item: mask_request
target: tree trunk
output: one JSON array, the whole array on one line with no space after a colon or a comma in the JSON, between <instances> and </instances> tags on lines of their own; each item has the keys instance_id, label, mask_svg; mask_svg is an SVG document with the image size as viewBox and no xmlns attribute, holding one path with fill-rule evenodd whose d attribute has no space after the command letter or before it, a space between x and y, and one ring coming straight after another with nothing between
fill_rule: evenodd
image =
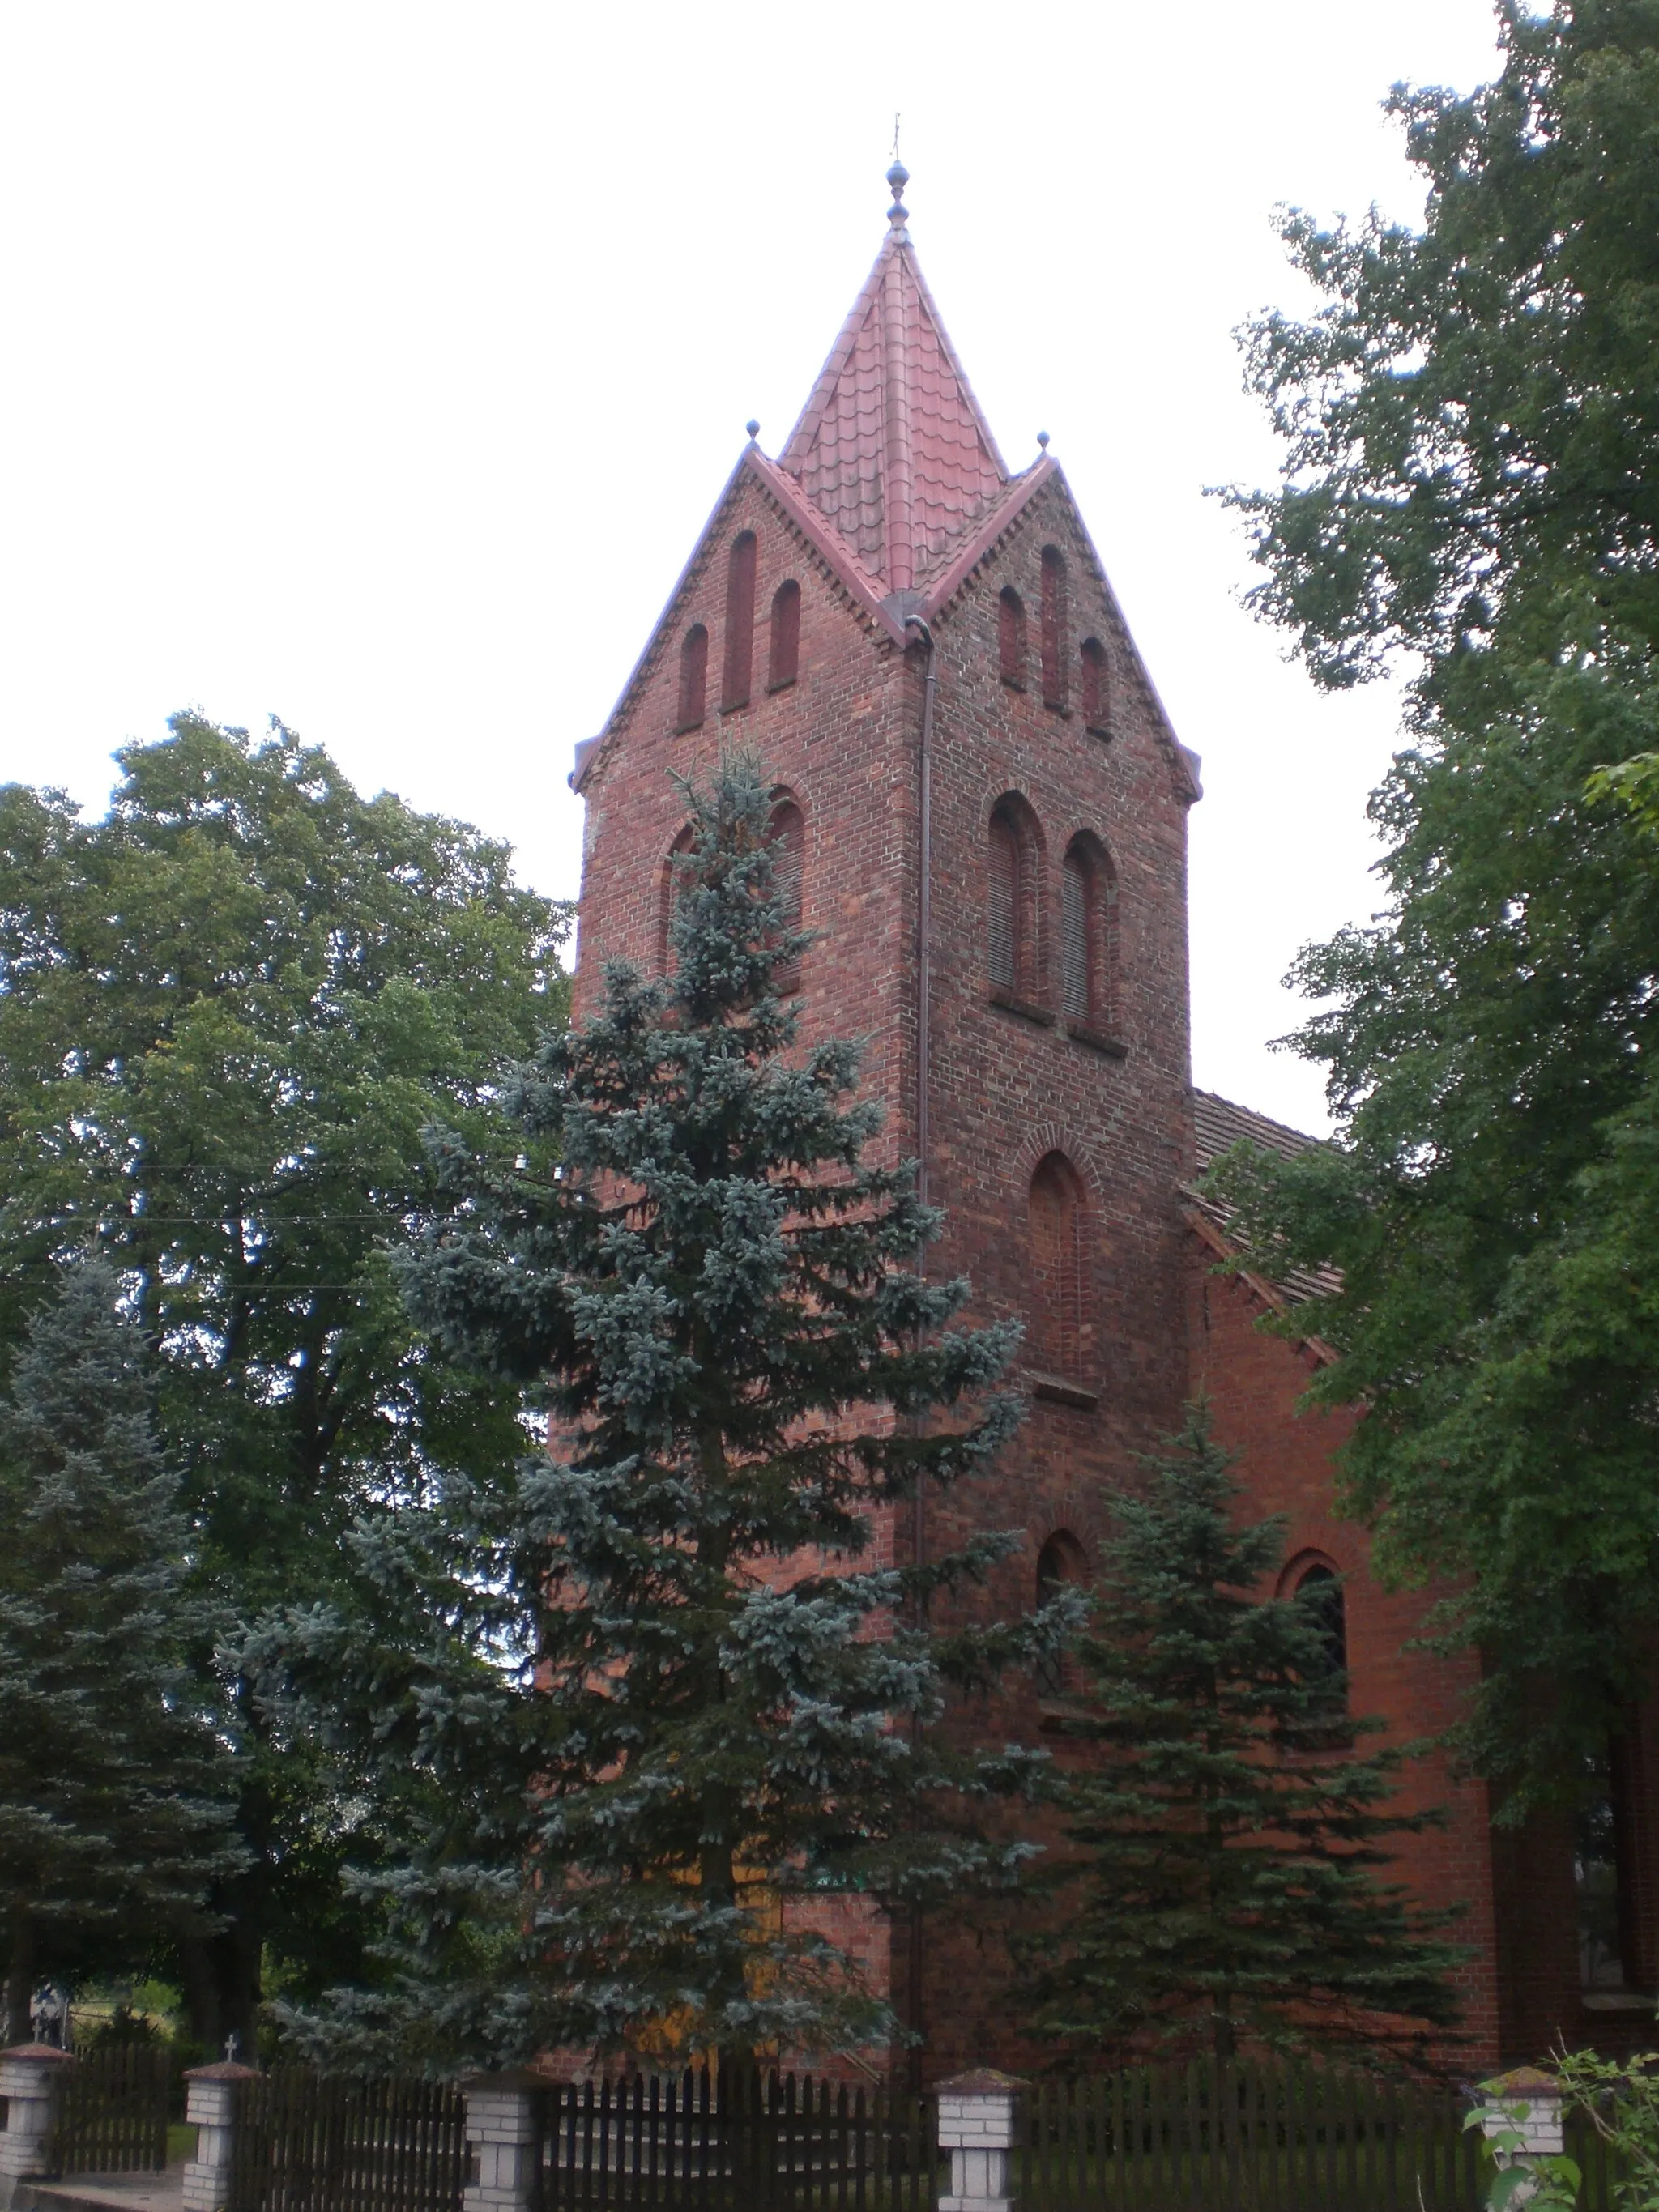
<instances>
[{"instance_id":1,"label":"tree trunk","mask_svg":"<svg viewBox=\"0 0 1659 2212\"><path fill-rule=\"evenodd\" d=\"M5 2044L9 2045L28 2041L31 2033L29 2008L33 1989L35 1954L35 1930L33 1918L27 1908L19 1907L14 1924L5 1987Z\"/></svg>"}]
</instances>

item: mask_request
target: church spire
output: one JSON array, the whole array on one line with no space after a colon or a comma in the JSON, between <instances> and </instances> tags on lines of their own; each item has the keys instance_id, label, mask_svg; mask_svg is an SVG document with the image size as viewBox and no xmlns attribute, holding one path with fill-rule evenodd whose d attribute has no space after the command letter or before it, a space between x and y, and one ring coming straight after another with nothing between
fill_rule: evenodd
<instances>
[{"instance_id":1,"label":"church spire","mask_svg":"<svg viewBox=\"0 0 1659 2212\"><path fill-rule=\"evenodd\" d=\"M912 592L940 571L1004 490L1010 477L919 270L902 196L910 174L896 155L885 176L892 198L887 236L779 462L889 593Z\"/></svg>"}]
</instances>

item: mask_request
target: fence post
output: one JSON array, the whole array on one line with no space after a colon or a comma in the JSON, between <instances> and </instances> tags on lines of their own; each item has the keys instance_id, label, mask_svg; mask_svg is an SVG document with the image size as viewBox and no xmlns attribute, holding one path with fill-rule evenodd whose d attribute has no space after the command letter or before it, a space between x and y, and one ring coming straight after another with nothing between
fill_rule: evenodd
<instances>
[{"instance_id":1,"label":"fence post","mask_svg":"<svg viewBox=\"0 0 1659 2212\"><path fill-rule=\"evenodd\" d=\"M257 2077L257 2070L230 2060L186 2070L185 2123L198 2126L196 2155L183 2168L183 2212L220 2212L229 2203L240 2084Z\"/></svg>"},{"instance_id":2,"label":"fence post","mask_svg":"<svg viewBox=\"0 0 1659 2212\"><path fill-rule=\"evenodd\" d=\"M1482 2114L1482 2131L1489 2139L1512 2128L1523 2137L1517 2151L1494 2153L1500 2168L1535 2155L1560 2155L1565 2148L1564 2094L1555 2076L1536 2068L1524 2065L1482 2082L1480 2086L1490 2108L1490 2116ZM1508 2201L1518 2209L1535 2192L1535 2183L1521 2185Z\"/></svg>"},{"instance_id":3,"label":"fence post","mask_svg":"<svg viewBox=\"0 0 1659 2212\"><path fill-rule=\"evenodd\" d=\"M9 2212L19 2181L24 2178L43 2176L56 2171L56 2124L63 2081L75 2063L71 2055L44 2043L27 2043L0 2051L0 2099L6 2100L6 2128L0 2138L0 2212Z\"/></svg>"},{"instance_id":4,"label":"fence post","mask_svg":"<svg viewBox=\"0 0 1659 2212\"><path fill-rule=\"evenodd\" d=\"M541 2102L548 2085L545 2077L526 2070L472 2077L461 2084L465 2100L468 2172L462 2195L462 2212L532 2212L539 2199L539 2167L542 2154Z\"/></svg>"},{"instance_id":5,"label":"fence post","mask_svg":"<svg viewBox=\"0 0 1659 2212\"><path fill-rule=\"evenodd\" d=\"M984 2069L953 2077L938 2084L938 2142L951 2156L950 2193L939 2197L938 2212L1013 2212L1010 2154L1018 2141L1024 2082L1021 2078Z\"/></svg>"}]
</instances>

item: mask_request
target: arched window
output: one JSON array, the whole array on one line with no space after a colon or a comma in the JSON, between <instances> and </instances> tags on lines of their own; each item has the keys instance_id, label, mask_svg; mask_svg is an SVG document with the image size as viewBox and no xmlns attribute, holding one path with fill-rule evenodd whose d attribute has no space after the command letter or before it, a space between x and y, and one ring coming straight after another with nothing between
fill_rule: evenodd
<instances>
[{"instance_id":1,"label":"arched window","mask_svg":"<svg viewBox=\"0 0 1659 2212\"><path fill-rule=\"evenodd\" d=\"M1086 1358L1086 1216L1078 1173L1063 1154L1052 1151L1039 1164L1030 1187L1029 1213L1030 1309L1027 1343L1031 1364L1042 1373L1068 1380L1081 1379Z\"/></svg>"},{"instance_id":2,"label":"arched window","mask_svg":"<svg viewBox=\"0 0 1659 2212\"><path fill-rule=\"evenodd\" d=\"M1064 710L1066 705L1067 644L1066 568L1065 560L1057 547L1045 546L1041 555L1041 650L1042 696L1045 705Z\"/></svg>"},{"instance_id":3,"label":"arched window","mask_svg":"<svg viewBox=\"0 0 1659 2212\"><path fill-rule=\"evenodd\" d=\"M775 592L771 605L768 690L777 690L796 683L798 675L800 612L800 589L795 580L787 580Z\"/></svg>"},{"instance_id":4,"label":"arched window","mask_svg":"<svg viewBox=\"0 0 1659 2212\"><path fill-rule=\"evenodd\" d=\"M1086 1563L1081 1545L1069 1531L1060 1530L1051 1535L1042 1547L1036 1564L1036 1595L1037 1607L1048 1605L1062 1588L1080 1584L1086 1577ZM1059 1696L1066 1687L1066 1661L1058 1652L1038 1662L1036 1673L1039 1692L1049 1696Z\"/></svg>"},{"instance_id":5,"label":"arched window","mask_svg":"<svg viewBox=\"0 0 1659 2212\"><path fill-rule=\"evenodd\" d=\"M733 541L729 557L726 595L722 711L730 711L747 704L750 696L756 597L757 539L753 532L744 531Z\"/></svg>"},{"instance_id":6,"label":"arched window","mask_svg":"<svg viewBox=\"0 0 1659 2212\"><path fill-rule=\"evenodd\" d=\"M1085 727L1095 734L1109 734L1110 696L1109 670L1106 650L1097 638L1085 638L1080 649L1082 710Z\"/></svg>"},{"instance_id":7,"label":"arched window","mask_svg":"<svg viewBox=\"0 0 1659 2212\"><path fill-rule=\"evenodd\" d=\"M805 828L801 809L793 799L784 798L774 805L769 823L773 848L775 894L782 913L782 935L793 934L800 929L803 895ZM775 970L775 988L782 994L799 989L800 980L799 959Z\"/></svg>"},{"instance_id":8,"label":"arched window","mask_svg":"<svg viewBox=\"0 0 1659 2212\"><path fill-rule=\"evenodd\" d=\"M1067 848L1061 871L1060 968L1062 1011L1067 1020L1104 1033L1112 1027L1111 869L1103 848L1093 838L1080 834Z\"/></svg>"},{"instance_id":9,"label":"arched window","mask_svg":"<svg viewBox=\"0 0 1659 2212\"><path fill-rule=\"evenodd\" d=\"M1015 793L1000 799L990 817L988 861L987 958L988 978L993 988L1034 1005L1040 1000L1041 958L1041 847L1035 820L1027 804Z\"/></svg>"},{"instance_id":10,"label":"arched window","mask_svg":"<svg viewBox=\"0 0 1659 2212\"><path fill-rule=\"evenodd\" d=\"M708 635L706 627L699 622L687 630L681 647L678 708L676 729L684 732L702 726L705 712Z\"/></svg>"},{"instance_id":11,"label":"arched window","mask_svg":"<svg viewBox=\"0 0 1659 2212\"><path fill-rule=\"evenodd\" d=\"M1333 1566L1316 1561L1300 1574L1295 1584L1295 1595L1318 1636L1323 1656L1324 1675L1333 1694L1346 1707L1347 1653L1345 1597L1341 1583Z\"/></svg>"},{"instance_id":12,"label":"arched window","mask_svg":"<svg viewBox=\"0 0 1659 2212\"><path fill-rule=\"evenodd\" d=\"M1011 586L1002 589L999 602L999 654L1001 681L1014 688L1024 688L1026 651L1026 620L1024 605L1018 592Z\"/></svg>"},{"instance_id":13,"label":"arched window","mask_svg":"<svg viewBox=\"0 0 1659 2212\"><path fill-rule=\"evenodd\" d=\"M688 823L676 838L662 866L659 889L658 932L658 968L664 976L673 974L676 964L672 941L672 921L683 884L683 871L676 865L678 858L690 850L695 841L695 827Z\"/></svg>"}]
</instances>

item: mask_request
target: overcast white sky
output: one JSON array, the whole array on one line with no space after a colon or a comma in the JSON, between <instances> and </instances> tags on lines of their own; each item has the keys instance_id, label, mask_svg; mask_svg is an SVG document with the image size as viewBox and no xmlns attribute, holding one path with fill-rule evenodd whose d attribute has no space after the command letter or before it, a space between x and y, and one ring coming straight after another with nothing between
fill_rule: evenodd
<instances>
[{"instance_id":1,"label":"overcast white sky","mask_svg":"<svg viewBox=\"0 0 1659 2212\"><path fill-rule=\"evenodd\" d=\"M57 782L101 810L118 743L155 735L181 703L257 728L273 712L331 750L354 779L510 837L527 881L562 895L576 890L580 810L565 786L574 744L599 728L739 448L751 412L776 452L881 240L894 110L901 110L913 238L957 348L1012 466L1052 436L1177 730L1204 757L1207 797L1194 815L1194 1069L1198 1081L1307 1127L1324 1127L1318 1072L1265 1048L1297 1014L1279 981L1297 945L1376 904L1362 803L1392 750L1398 701L1382 689L1325 702L1236 604L1249 575L1237 523L1200 495L1206 483L1268 477L1276 459L1229 334L1255 307L1298 299L1269 226L1273 203L1415 215L1420 200L1378 102L1395 78L1473 85L1494 64L1488 0L1285 0L823 7L410 3L0 0L0 778Z\"/></svg>"}]
</instances>

